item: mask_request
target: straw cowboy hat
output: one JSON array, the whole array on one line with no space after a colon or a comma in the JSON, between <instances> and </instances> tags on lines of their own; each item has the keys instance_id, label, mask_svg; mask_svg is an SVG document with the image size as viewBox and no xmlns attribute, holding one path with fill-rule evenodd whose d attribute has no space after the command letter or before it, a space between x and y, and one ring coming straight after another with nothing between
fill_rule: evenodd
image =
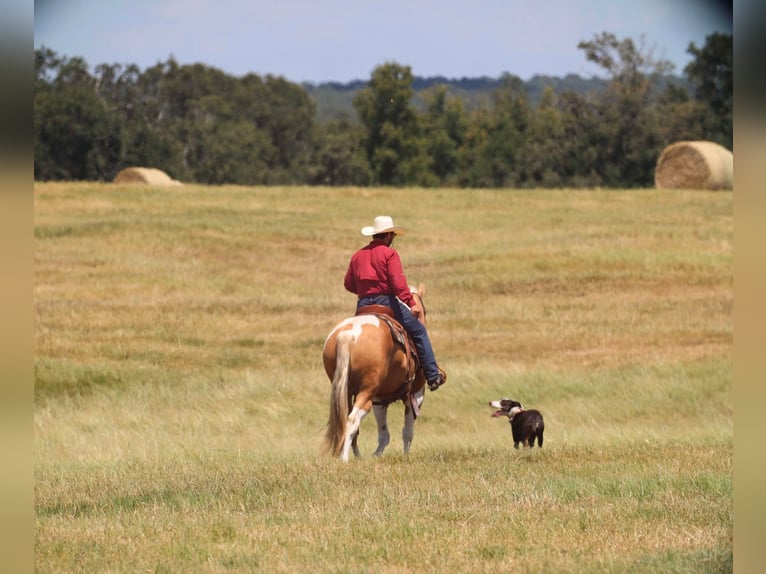
<instances>
[{"instance_id":1,"label":"straw cowboy hat","mask_svg":"<svg viewBox=\"0 0 766 574\"><path fill-rule=\"evenodd\" d=\"M373 226L366 226L361 229L361 234L365 236L370 236L381 233L393 232L397 235L402 235L406 233L406 228L395 226L393 220L390 216L378 216L375 217Z\"/></svg>"}]
</instances>

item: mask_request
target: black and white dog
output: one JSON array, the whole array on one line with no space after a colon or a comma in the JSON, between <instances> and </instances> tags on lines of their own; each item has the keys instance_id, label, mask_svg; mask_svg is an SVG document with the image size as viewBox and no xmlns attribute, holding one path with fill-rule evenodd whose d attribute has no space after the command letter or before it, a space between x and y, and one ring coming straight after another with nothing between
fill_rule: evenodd
<instances>
[{"instance_id":1,"label":"black and white dog","mask_svg":"<svg viewBox=\"0 0 766 574\"><path fill-rule=\"evenodd\" d=\"M511 426L515 449L519 447L520 442L526 447L532 448L536 438L539 447L543 446L544 421L540 412L536 410L524 410L523 406L518 402L507 398L488 402L490 406L497 409L492 415L494 417L503 416L507 416Z\"/></svg>"}]
</instances>

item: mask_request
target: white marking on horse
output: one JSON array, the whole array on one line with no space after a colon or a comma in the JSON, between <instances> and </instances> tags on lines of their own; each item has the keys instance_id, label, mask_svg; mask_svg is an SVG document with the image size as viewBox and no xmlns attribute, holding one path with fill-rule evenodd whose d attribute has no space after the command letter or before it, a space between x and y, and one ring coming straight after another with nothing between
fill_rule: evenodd
<instances>
[{"instance_id":1,"label":"white marking on horse","mask_svg":"<svg viewBox=\"0 0 766 574\"><path fill-rule=\"evenodd\" d=\"M353 341L356 341L361 335L364 325L371 325L375 327L380 327L380 320L374 315L360 315L347 318L336 326L326 339L324 344L326 345L328 340L329 340L340 330L346 329L350 325L351 329L347 330L352 334Z\"/></svg>"}]
</instances>

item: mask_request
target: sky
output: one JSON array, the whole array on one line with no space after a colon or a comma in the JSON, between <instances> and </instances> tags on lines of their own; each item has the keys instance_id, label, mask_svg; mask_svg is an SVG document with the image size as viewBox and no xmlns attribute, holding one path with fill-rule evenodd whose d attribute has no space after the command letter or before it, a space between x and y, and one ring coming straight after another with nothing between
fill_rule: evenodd
<instances>
[{"instance_id":1,"label":"sky","mask_svg":"<svg viewBox=\"0 0 766 574\"><path fill-rule=\"evenodd\" d=\"M602 72L576 45L608 31L621 40L629 38L656 58L672 61L679 76L692 58L686 51L691 42L701 49L707 36L715 32L733 34L732 2L711 0L249 0L35 0L34 47L47 46L61 56L84 58L91 67L101 64L136 64L142 70L173 58L180 64L204 63L234 76L249 74L281 76L293 82L344 82L369 79L375 67L391 62L410 67L415 77L443 76L452 79L501 76L506 72L526 80L537 74L563 77L570 72L587 78Z\"/></svg>"}]
</instances>

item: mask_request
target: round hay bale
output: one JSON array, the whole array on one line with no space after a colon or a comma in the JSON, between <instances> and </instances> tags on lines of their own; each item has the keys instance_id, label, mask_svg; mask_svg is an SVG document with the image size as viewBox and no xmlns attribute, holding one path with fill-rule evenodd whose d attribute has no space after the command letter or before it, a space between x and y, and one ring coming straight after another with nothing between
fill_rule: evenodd
<instances>
[{"instance_id":1,"label":"round hay bale","mask_svg":"<svg viewBox=\"0 0 766 574\"><path fill-rule=\"evenodd\" d=\"M658 160L655 173L655 186L659 189L689 189L708 190L733 189L733 153L717 143L706 141L681 141L670 145L664 149Z\"/></svg>"},{"instance_id":2,"label":"round hay bale","mask_svg":"<svg viewBox=\"0 0 766 574\"><path fill-rule=\"evenodd\" d=\"M123 184L140 184L158 186L175 186L182 185L180 182L171 178L164 172L156 168L134 167L130 167L122 170L115 176L114 183Z\"/></svg>"}]
</instances>

